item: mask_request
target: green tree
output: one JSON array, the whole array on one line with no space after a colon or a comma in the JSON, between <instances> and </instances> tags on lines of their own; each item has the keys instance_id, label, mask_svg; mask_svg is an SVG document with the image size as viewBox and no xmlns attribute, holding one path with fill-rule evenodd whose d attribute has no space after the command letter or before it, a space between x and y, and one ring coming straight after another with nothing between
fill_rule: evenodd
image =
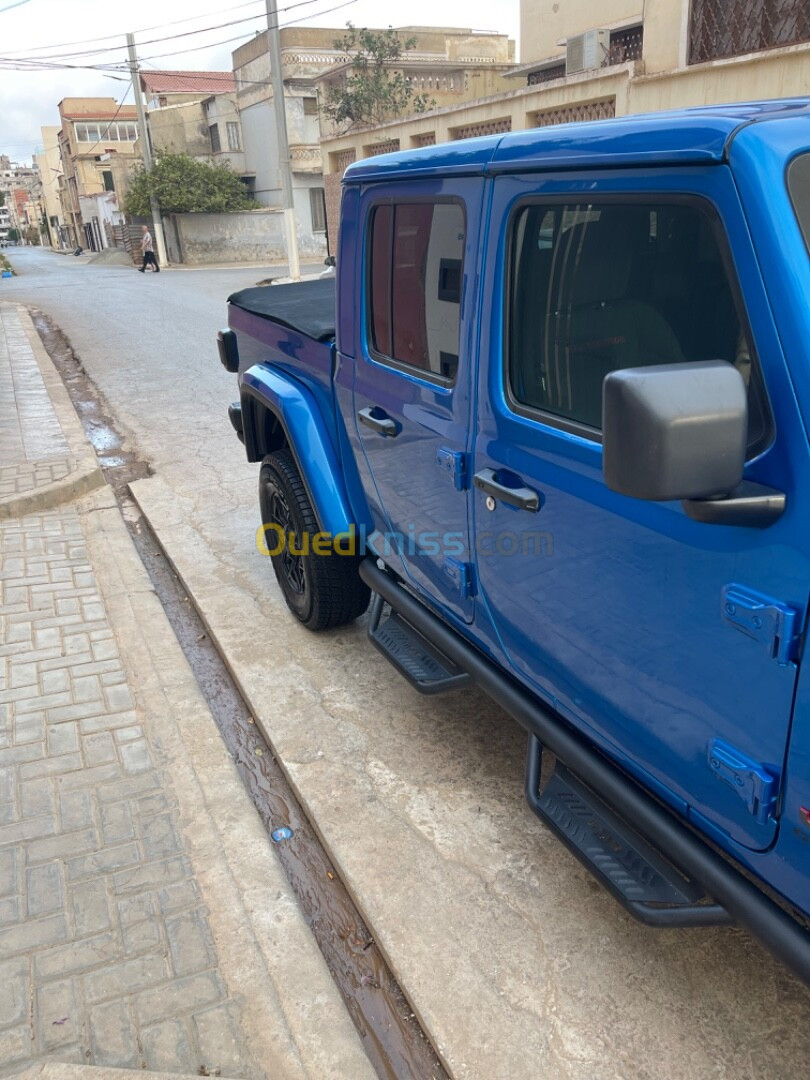
<instances>
[{"instance_id":1,"label":"green tree","mask_svg":"<svg viewBox=\"0 0 810 1080\"><path fill-rule=\"evenodd\" d=\"M150 197L155 197L162 211L169 213L227 212L256 208L258 204L250 199L241 180L226 163L214 165L199 161L185 153L159 152L151 173L139 168L131 178L126 200L126 211L135 216L148 217L151 212Z\"/></svg>"},{"instance_id":2,"label":"green tree","mask_svg":"<svg viewBox=\"0 0 810 1080\"><path fill-rule=\"evenodd\" d=\"M8 230L7 238L9 242L15 243L19 242L20 236L20 232L15 228L13 227Z\"/></svg>"},{"instance_id":3,"label":"green tree","mask_svg":"<svg viewBox=\"0 0 810 1080\"><path fill-rule=\"evenodd\" d=\"M403 39L390 27L382 32L356 28L349 22L347 34L333 42L335 48L351 56L351 73L341 83L328 87L322 112L338 126L358 124L380 124L409 113L420 113L436 104L426 94L417 94L413 86L395 66L416 44L416 37Z\"/></svg>"}]
</instances>

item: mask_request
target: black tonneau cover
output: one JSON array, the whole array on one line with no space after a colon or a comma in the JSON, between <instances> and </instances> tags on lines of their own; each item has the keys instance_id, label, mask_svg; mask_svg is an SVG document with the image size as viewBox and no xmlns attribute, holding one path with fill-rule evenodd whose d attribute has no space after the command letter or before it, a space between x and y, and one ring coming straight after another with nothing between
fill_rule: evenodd
<instances>
[{"instance_id":1,"label":"black tonneau cover","mask_svg":"<svg viewBox=\"0 0 810 1080\"><path fill-rule=\"evenodd\" d=\"M322 342L331 341L335 338L336 315L336 301L335 276L290 284L263 286L245 289L231 295L228 299L230 304Z\"/></svg>"}]
</instances>

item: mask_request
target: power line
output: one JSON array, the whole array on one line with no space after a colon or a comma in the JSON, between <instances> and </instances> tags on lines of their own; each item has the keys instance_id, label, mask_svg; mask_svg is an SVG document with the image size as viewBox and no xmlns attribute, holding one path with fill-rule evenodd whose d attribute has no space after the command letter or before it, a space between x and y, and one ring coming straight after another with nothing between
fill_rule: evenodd
<instances>
[{"instance_id":1,"label":"power line","mask_svg":"<svg viewBox=\"0 0 810 1080\"><path fill-rule=\"evenodd\" d=\"M253 15L226 22L139 42L139 46L200 34L254 20L264 18L264 13ZM111 45L106 47L80 51L74 50L67 53L54 53L38 58L42 60L80 58L96 54L101 54L126 49L126 45ZM107 35L103 37L59 45L33 47L27 50L10 50L8 57L15 57L21 53L40 52L51 49L66 48L72 44L79 45L112 39L122 35ZM319 0L297 0L296 3L288 4L282 11L287 11L319 2ZM205 14L160 25L165 26L178 25L206 17ZM135 31L135 33L145 33L162 27L158 26ZM235 10L241 7L250 6L258 0L249 0L248 4L239 5L229 10ZM208 14L218 14L221 12L212 12Z\"/></svg>"},{"instance_id":2,"label":"power line","mask_svg":"<svg viewBox=\"0 0 810 1080\"><path fill-rule=\"evenodd\" d=\"M0 70L34 71L55 70L81 70L96 71L101 73L126 70L126 65L116 62L93 64L82 64L56 63L47 58L41 60L9 57L3 56L0 60ZM166 53L152 54L139 60L149 60L169 56L183 55L187 53L212 49L244 39L250 40L253 35L240 34L232 38L197 46L182 50L174 50ZM330 13L355 4L358 0L344 0L344 2L278 26L280 29ZM257 84L270 84L266 81L257 81ZM109 75L107 77L114 78L117 76Z\"/></svg>"}]
</instances>

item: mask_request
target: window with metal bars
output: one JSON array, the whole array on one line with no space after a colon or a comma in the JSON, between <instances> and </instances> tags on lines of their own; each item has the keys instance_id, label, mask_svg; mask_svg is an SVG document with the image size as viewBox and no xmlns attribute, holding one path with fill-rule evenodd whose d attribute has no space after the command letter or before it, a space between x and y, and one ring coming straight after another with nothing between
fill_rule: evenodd
<instances>
[{"instance_id":1,"label":"window with metal bars","mask_svg":"<svg viewBox=\"0 0 810 1080\"><path fill-rule=\"evenodd\" d=\"M810 4L805 0L693 0L690 23L689 62L694 64L810 41Z\"/></svg>"}]
</instances>

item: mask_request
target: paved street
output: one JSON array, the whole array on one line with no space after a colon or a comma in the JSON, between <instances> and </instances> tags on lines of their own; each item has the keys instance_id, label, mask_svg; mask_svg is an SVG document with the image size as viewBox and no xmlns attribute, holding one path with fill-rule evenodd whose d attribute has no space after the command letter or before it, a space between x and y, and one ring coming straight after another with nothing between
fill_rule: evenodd
<instances>
[{"instance_id":1,"label":"paved street","mask_svg":"<svg viewBox=\"0 0 810 1080\"><path fill-rule=\"evenodd\" d=\"M69 338L87 373L106 397L122 432L154 468L155 477L136 484L137 497L193 596L290 778L423 1024L454 1077L490 1080L542 1077L582 1080L640 1077L799 1080L810 1054L809 994L747 937L736 930L650 931L633 924L532 816L522 798L524 740L517 727L480 695L466 694L431 700L416 696L368 645L361 625L319 637L306 633L286 613L267 562L255 550L257 468L248 465L224 414L236 387L218 363L213 334L226 321L226 294L270 275L258 270L174 270L152 276L27 249L10 255L19 276L0 285L0 297L40 306Z\"/></svg>"}]
</instances>

